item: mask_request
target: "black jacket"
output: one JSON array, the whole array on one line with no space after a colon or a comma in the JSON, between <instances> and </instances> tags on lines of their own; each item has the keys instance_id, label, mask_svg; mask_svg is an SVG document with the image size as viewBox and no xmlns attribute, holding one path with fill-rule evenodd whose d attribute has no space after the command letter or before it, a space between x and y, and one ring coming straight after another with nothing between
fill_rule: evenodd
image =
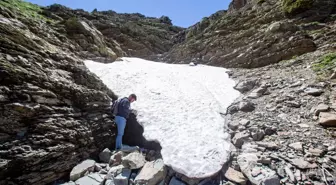
<instances>
[{"instance_id":1,"label":"black jacket","mask_svg":"<svg viewBox=\"0 0 336 185\"><path fill-rule=\"evenodd\" d=\"M126 119L128 119L131 109L130 111L130 102L128 98L126 97L124 98L122 98L118 104L118 111L117 116L124 117Z\"/></svg>"}]
</instances>

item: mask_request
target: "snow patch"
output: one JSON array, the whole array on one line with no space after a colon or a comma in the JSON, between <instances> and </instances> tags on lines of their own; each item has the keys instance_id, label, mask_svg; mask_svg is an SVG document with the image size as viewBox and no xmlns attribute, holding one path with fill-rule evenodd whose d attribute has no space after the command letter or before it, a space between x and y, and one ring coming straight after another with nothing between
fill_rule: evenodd
<instances>
[{"instance_id":1,"label":"snow patch","mask_svg":"<svg viewBox=\"0 0 336 185\"><path fill-rule=\"evenodd\" d=\"M208 177L218 172L229 158L230 138L229 134L225 132L224 128L226 123L221 113L225 113L227 108L235 99L239 97L239 92L233 89L235 82L230 79L226 73L226 69L202 65L192 66L181 64L168 64L149 61L136 58L123 58L124 61L116 62L109 64L104 64L91 61L85 61L85 65L94 73L111 89L117 94L123 96L127 96L131 93L137 94L138 101L132 104L132 108L136 110L138 122L144 126L144 137L148 140L154 140L159 142L162 148L161 153L165 164L171 167L176 171L185 175L191 178L203 178Z\"/></svg>"}]
</instances>

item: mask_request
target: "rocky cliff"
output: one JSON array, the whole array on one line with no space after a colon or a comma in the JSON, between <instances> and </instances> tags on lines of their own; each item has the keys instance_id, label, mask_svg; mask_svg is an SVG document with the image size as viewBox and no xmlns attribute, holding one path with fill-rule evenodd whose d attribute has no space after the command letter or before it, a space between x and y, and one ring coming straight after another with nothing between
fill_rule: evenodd
<instances>
[{"instance_id":1,"label":"rocky cliff","mask_svg":"<svg viewBox=\"0 0 336 185\"><path fill-rule=\"evenodd\" d=\"M167 60L176 63L186 63L192 60L211 65L229 67L238 67L251 68L263 66L285 60L309 52L316 50L334 42L335 38L325 39L335 33L331 26L335 23L336 2L332 0L300 0L296 1L286 0L235 0L231 3L228 11L221 11L209 17L205 18L200 22L184 31L178 36L181 42L173 47L163 58L163 62Z\"/></svg>"},{"instance_id":2,"label":"rocky cliff","mask_svg":"<svg viewBox=\"0 0 336 185\"><path fill-rule=\"evenodd\" d=\"M121 56L131 56L146 57L168 51L173 44L171 37L182 29L171 25L169 18L163 16L159 19L146 17L140 14L118 14L112 11L90 13L80 10L72 10L60 5L55 5L43 8L32 4L17 0L2 0L0 4L0 184L46 184L69 174L70 170L80 161L107 147L113 148L115 132L115 127L109 115L109 102L118 97L109 89L94 75L85 68L82 59L90 58L104 62L112 61Z\"/></svg>"}]
</instances>

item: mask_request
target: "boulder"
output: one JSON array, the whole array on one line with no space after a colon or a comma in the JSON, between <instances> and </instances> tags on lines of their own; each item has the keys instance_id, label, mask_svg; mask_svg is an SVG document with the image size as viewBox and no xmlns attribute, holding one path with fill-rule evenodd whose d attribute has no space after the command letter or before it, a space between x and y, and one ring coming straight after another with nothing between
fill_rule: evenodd
<instances>
[{"instance_id":1,"label":"boulder","mask_svg":"<svg viewBox=\"0 0 336 185\"><path fill-rule=\"evenodd\" d=\"M137 152L133 152L122 158L122 163L126 168L133 169L138 169L143 167L146 162L145 157L142 153Z\"/></svg>"},{"instance_id":2,"label":"boulder","mask_svg":"<svg viewBox=\"0 0 336 185\"><path fill-rule=\"evenodd\" d=\"M112 153L107 147L106 149L105 149L99 154L99 158L101 162L105 163L109 163Z\"/></svg>"},{"instance_id":3,"label":"boulder","mask_svg":"<svg viewBox=\"0 0 336 185\"><path fill-rule=\"evenodd\" d=\"M123 169L122 172L123 173L121 173L114 178L114 184L117 185L128 185L129 183L129 179L131 174L131 170L129 169Z\"/></svg>"},{"instance_id":4,"label":"boulder","mask_svg":"<svg viewBox=\"0 0 336 185\"><path fill-rule=\"evenodd\" d=\"M228 168L226 172L225 173L225 177L229 180L236 183L241 185L245 185L247 181L247 180L243 174L242 173L231 168Z\"/></svg>"},{"instance_id":5,"label":"boulder","mask_svg":"<svg viewBox=\"0 0 336 185\"><path fill-rule=\"evenodd\" d=\"M280 185L280 180L279 178L276 174L276 172L266 166L260 165L258 165L258 157L256 154L252 153L243 153L237 157L237 161L240 167L240 168L245 175L250 181L253 185L265 184L266 185Z\"/></svg>"},{"instance_id":6,"label":"boulder","mask_svg":"<svg viewBox=\"0 0 336 185\"><path fill-rule=\"evenodd\" d=\"M70 179L71 181L75 181L81 177L83 177L87 171L92 172L93 172L95 167L96 162L93 160L86 160L82 162L81 163L74 167L70 173Z\"/></svg>"},{"instance_id":7,"label":"boulder","mask_svg":"<svg viewBox=\"0 0 336 185\"><path fill-rule=\"evenodd\" d=\"M332 113L329 113L321 112L319 116L319 123L320 125L325 126L336 127L336 114Z\"/></svg>"},{"instance_id":8,"label":"boulder","mask_svg":"<svg viewBox=\"0 0 336 185\"><path fill-rule=\"evenodd\" d=\"M85 176L75 181L76 184L79 185L102 185L103 182L105 178L105 175L97 173L92 173L94 174L90 174L87 176Z\"/></svg>"},{"instance_id":9,"label":"boulder","mask_svg":"<svg viewBox=\"0 0 336 185\"><path fill-rule=\"evenodd\" d=\"M139 174L136 176L135 181L136 185L137 184L156 185L157 184L164 179L166 175L166 171L165 166L162 159L157 159L159 160L148 162L147 162L141 170Z\"/></svg>"}]
</instances>

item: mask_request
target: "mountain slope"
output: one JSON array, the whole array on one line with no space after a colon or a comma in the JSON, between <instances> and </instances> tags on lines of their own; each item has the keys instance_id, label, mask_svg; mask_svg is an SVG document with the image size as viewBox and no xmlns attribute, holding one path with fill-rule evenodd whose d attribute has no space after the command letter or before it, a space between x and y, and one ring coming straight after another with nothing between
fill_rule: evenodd
<instances>
[{"instance_id":1,"label":"mountain slope","mask_svg":"<svg viewBox=\"0 0 336 185\"><path fill-rule=\"evenodd\" d=\"M213 15L208 18L204 18L201 22L187 29L180 37L182 42L174 46L162 59L169 60L174 63L185 63L192 60L211 65L229 67L243 67L247 68L264 66L299 55L310 52L333 42L335 38L325 40L321 43L316 34L321 29L319 35L329 35L334 33L330 25L335 25L335 18L336 2L332 0L318 0L314 1L306 0L298 1L297 4L284 0L280 1L276 0L236 0L231 3L229 11L223 12L219 12Z\"/></svg>"}]
</instances>

